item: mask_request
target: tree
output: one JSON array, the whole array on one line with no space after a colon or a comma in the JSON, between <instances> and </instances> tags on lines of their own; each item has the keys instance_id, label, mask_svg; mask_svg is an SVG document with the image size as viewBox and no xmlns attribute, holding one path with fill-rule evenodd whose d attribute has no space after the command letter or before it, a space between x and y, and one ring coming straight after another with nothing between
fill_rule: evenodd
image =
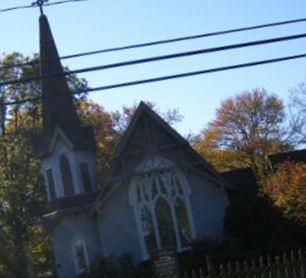
<instances>
[{"instance_id":1,"label":"tree","mask_svg":"<svg viewBox=\"0 0 306 278\"><path fill-rule=\"evenodd\" d=\"M211 129L207 128L207 129L203 130L200 136L193 140L193 145L198 152L208 161L219 171L221 172L233 170L239 168L247 167L247 163L243 160L243 156L236 151L230 149L220 148L218 144L217 139L220 135L219 130L212 128Z\"/></svg>"},{"instance_id":2,"label":"tree","mask_svg":"<svg viewBox=\"0 0 306 278\"><path fill-rule=\"evenodd\" d=\"M257 250L258 255L267 254L278 254L282 252L300 248L306 244L306 231L305 227L296 222L291 219L285 217L280 208L275 206L274 202L267 196L263 195L255 200L243 203L235 203L228 207L225 222L225 227L228 237L234 245L230 247L235 249L235 245L242 247L242 254Z\"/></svg>"},{"instance_id":3,"label":"tree","mask_svg":"<svg viewBox=\"0 0 306 278\"><path fill-rule=\"evenodd\" d=\"M44 232L41 226L40 219L43 214L47 212L47 203L45 189L40 171L40 161L34 156L30 140L42 126L41 102L28 102L10 107L1 106L0 116L2 133L0 137L0 243L0 277L50 277L52 273L52 255L49 237ZM122 111L108 112L102 107L87 99L86 91L87 83L85 79L80 79L76 76L69 76L68 84L72 91L82 90L86 92L75 97L78 112L84 125L92 125L94 129L97 143L97 167L98 181L102 184L115 152L116 147L125 130L136 110L136 105L129 107L123 107ZM0 61L0 80L6 80L26 78L39 75L39 66L36 62L39 56L25 57L19 53L13 53L4 56ZM2 103L40 96L41 91L40 82L34 82L10 85L1 88L0 95ZM176 110L171 110L166 113L167 119L173 122L182 118ZM13 64L27 64L23 66L12 68ZM155 104L149 104L152 108Z\"/></svg>"},{"instance_id":4,"label":"tree","mask_svg":"<svg viewBox=\"0 0 306 278\"><path fill-rule=\"evenodd\" d=\"M217 165L219 169L230 169L240 167L251 167L259 181L266 174L267 164L267 156L272 153L284 151L291 147L290 141L284 127L286 119L283 102L276 95L267 93L264 89L255 89L250 91L246 91L229 98L222 102L216 113L216 118L208 124L207 128L202 131L201 138L195 144L196 149L205 156L206 154L211 162Z\"/></svg>"},{"instance_id":5,"label":"tree","mask_svg":"<svg viewBox=\"0 0 306 278\"><path fill-rule=\"evenodd\" d=\"M306 227L306 163L295 163L287 161L277 166L276 172L265 179L263 189L266 194L272 199L275 205L281 209L286 217L295 221Z\"/></svg>"},{"instance_id":6,"label":"tree","mask_svg":"<svg viewBox=\"0 0 306 278\"><path fill-rule=\"evenodd\" d=\"M40 218L42 214L46 212L46 202L42 179L40 173L40 166L39 162L34 156L31 148L24 134L15 133L14 136L0 137L0 153L1 157L0 166L0 181L1 185L0 190L0 224L3 230L3 241L1 242L9 251L6 255L10 255L8 259L11 263L17 277L26 277L37 268L49 270L51 261L50 252L50 247L48 241L40 227Z\"/></svg>"},{"instance_id":7,"label":"tree","mask_svg":"<svg viewBox=\"0 0 306 278\"><path fill-rule=\"evenodd\" d=\"M2 270L5 272L5 277L37 277L50 277L52 268L52 254L50 246L50 240L45 234L40 223L41 216L47 212L47 206L46 195L40 171L40 161L34 156L30 140L33 134L41 125L41 107L39 102L28 102L10 107L1 106L1 127L2 135L0 139L0 220L1 233L0 240L1 247L0 256L0 275ZM0 73L0 80L8 80L26 78L39 75L38 56L26 57L19 53L13 53L4 56L0 61L1 68ZM9 85L1 88L1 103L10 102L40 96L40 82L32 82ZM74 89L86 89L88 83L72 75L69 79L69 85ZM87 94L81 94L76 100L85 98ZM20 67L11 67L13 64L25 64Z\"/></svg>"},{"instance_id":8,"label":"tree","mask_svg":"<svg viewBox=\"0 0 306 278\"><path fill-rule=\"evenodd\" d=\"M291 124L295 131L297 135L296 141L297 141L301 144L306 144L306 82L301 82L296 89L291 92L290 106L291 116Z\"/></svg>"},{"instance_id":9,"label":"tree","mask_svg":"<svg viewBox=\"0 0 306 278\"><path fill-rule=\"evenodd\" d=\"M9 107L1 106L1 123L2 133L5 133L5 128L9 128L10 132L15 131L24 126L28 128L30 124L33 129L39 127L41 123L41 108L40 101L36 101L34 102L27 102ZM19 53L13 52L15 53L4 55L0 62L1 67L0 74L0 80L5 81L10 80L25 79L40 75L39 56L36 54L26 57ZM16 84L10 84L0 88L0 103L19 101L28 98L32 98L39 97L41 93L41 86L40 81L33 81L29 82ZM85 92L78 95L74 95L75 101L80 100L86 100L87 95L86 90L88 88L86 79L81 79L74 75L68 75L68 84L72 92L73 91L83 91ZM16 64L20 64L23 66L15 67L11 67Z\"/></svg>"},{"instance_id":10,"label":"tree","mask_svg":"<svg viewBox=\"0 0 306 278\"><path fill-rule=\"evenodd\" d=\"M270 253L278 253L287 250L296 249L306 245L306 164L287 161L278 165L276 172L271 174L264 179L262 186L262 194L257 199L250 202L242 203L236 203L228 208L225 224L226 229L229 235L239 240L239 242L248 248L255 248Z\"/></svg>"}]
</instances>

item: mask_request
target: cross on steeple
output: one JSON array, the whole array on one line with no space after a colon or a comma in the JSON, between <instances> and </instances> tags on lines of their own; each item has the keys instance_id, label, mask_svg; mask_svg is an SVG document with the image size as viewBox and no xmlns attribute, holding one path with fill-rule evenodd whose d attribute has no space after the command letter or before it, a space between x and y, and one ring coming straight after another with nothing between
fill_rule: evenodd
<instances>
[{"instance_id":1,"label":"cross on steeple","mask_svg":"<svg viewBox=\"0 0 306 278\"><path fill-rule=\"evenodd\" d=\"M41 15L42 15L44 14L43 9L44 4L48 2L50 0L37 0L31 4L34 6L35 6L39 7Z\"/></svg>"}]
</instances>

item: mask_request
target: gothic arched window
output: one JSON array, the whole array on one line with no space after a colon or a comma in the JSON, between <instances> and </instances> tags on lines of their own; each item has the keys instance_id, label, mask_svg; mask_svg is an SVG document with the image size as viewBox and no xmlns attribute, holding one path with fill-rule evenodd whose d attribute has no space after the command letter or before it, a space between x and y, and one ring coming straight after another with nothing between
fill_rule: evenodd
<instances>
[{"instance_id":1,"label":"gothic arched window","mask_svg":"<svg viewBox=\"0 0 306 278\"><path fill-rule=\"evenodd\" d=\"M155 157L144 162L136 169L135 176L131 181L130 188L130 202L134 208L136 220L144 257L147 258L152 250L171 246L179 250L186 248L189 244L194 235L194 230L189 200L190 189L186 179L181 171L171 163L163 159Z\"/></svg>"},{"instance_id":2,"label":"gothic arched window","mask_svg":"<svg viewBox=\"0 0 306 278\"><path fill-rule=\"evenodd\" d=\"M49 195L49 200L52 201L56 199L56 192L54 178L52 169L51 168L47 170L46 173L47 182Z\"/></svg>"},{"instance_id":3,"label":"gothic arched window","mask_svg":"<svg viewBox=\"0 0 306 278\"><path fill-rule=\"evenodd\" d=\"M75 194L75 192L73 184L73 179L70 164L68 159L63 153L60 158L60 169L62 181L62 184L64 192L64 196L70 196Z\"/></svg>"},{"instance_id":4,"label":"gothic arched window","mask_svg":"<svg viewBox=\"0 0 306 278\"><path fill-rule=\"evenodd\" d=\"M76 274L80 274L84 273L89 264L87 251L85 242L83 240L79 239L73 241L73 250L75 263L76 269Z\"/></svg>"},{"instance_id":5,"label":"gothic arched window","mask_svg":"<svg viewBox=\"0 0 306 278\"><path fill-rule=\"evenodd\" d=\"M88 193L92 191L92 184L87 162L82 162L79 164L81 175L83 186L84 192Z\"/></svg>"}]
</instances>

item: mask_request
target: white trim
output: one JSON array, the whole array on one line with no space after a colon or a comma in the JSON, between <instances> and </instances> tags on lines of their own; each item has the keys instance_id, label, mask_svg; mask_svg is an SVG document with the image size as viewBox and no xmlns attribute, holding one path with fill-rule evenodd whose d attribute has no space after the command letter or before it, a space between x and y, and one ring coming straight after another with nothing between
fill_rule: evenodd
<instances>
[{"instance_id":1,"label":"white trim","mask_svg":"<svg viewBox=\"0 0 306 278\"><path fill-rule=\"evenodd\" d=\"M181 171L179 171L176 173L180 176L180 180L183 181L184 181L183 189L185 192L183 193L185 193L183 197L186 198L182 201L184 201L186 209L189 222L191 237L191 239L196 239L197 237L194 220L192 210L190 199L188 196L192 194L192 191L187 178Z\"/></svg>"},{"instance_id":2,"label":"white trim","mask_svg":"<svg viewBox=\"0 0 306 278\"><path fill-rule=\"evenodd\" d=\"M158 249L161 249L161 244L160 235L158 229L158 222L156 218L155 208L155 204L152 208L150 208L153 225L154 232L154 236L156 240L156 244Z\"/></svg>"},{"instance_id":3,"label":"white trim","mask_svg":"<svg viewBox=\"0 0 306 278\"><path fill-rule=\"evenodd\" d=\"M66 144L71 150L73 149L73 145L64 133L60 128L56 126L54 132L53 136L52 137L50 146L48 152L49 150L49 153L53 152L56 146L58 139L59 138L61 137Z\"/></svg>"},{"instance_id":4,"label":"white trim","mask_svg":"<svg viewBox=\"0 0 306 278\"><path fill-rule=\"evenodd\" d=\"M87 171L89 176L90 182L90 192L95 192L96 190L92 173L91 169L90 171L91 166L89 161L87 160L81 159L83 160L79 160L75 163L77 163L77 169L79 173L79 177L80 183L82 190L83 194L84 193L86 192L82 175L81 168L81 164L84 163L87 165Z\"/></svg>"},{"instance_id":5,"label":"white trim","mask_svg":"<svg viewBox=\"0 0 306 278\"><path fill-rule=\"evenodd\" d=\"M148 155L136 168L134 172L137 173L144 173L148 171L150 171L145 169L147 163L151 160L156 160L154 161L160 160L161 165L163 165L163 167L157 167L154 169L158 169L169 168L177 165L174 164L174 163L166 159L159 155Z\"/></svg>"},{"instance_id":6,"label":"white trim","mask_svg":"<svg viewBox=\"0 0 306 278\"><path fill-rule=\"evenodd\" d=\"M137 220L140 219L140 215L139 210L138 208L134 207L134 213L136 217L135 217L138 234L138 237L140 244L141 249L143 257L144 261L145 260L149 259L149 256L147 252L146 247L143 231L142 227L141 229L141 225L140 221Z\"/></svg>"},{"instance_id":7,"label":"white trim","mask_svg":"<svg viewBox=\"0 0 306 278\"><path fill-rule=\"evenodd\" d=\"M50 169L51 170L53 182L54 189L55 195L55 199L58 198L58 194L57 189L55 176L54 171L52 167L49 167L43 170L44 172L45 183L47 188L47 193L48 201L52 201L51 196L50 190L50 186L48 177L47 173Z\"/></svg>"},{"instance_id":8,"label":"white trim","mask_svg":"<svg viewBox=\"0 0 306 278\"><path fill-rule=\"evenodd\" d=\"M45 184L47 195L48 201L51 201L50 192L50 187L47 174L47 170L51 169L53 168L46 168L48 169L43 169L43 173Z\"/></svg>"},{"instance_id":9,"label":"white trim","mask_svg":"<svg viewBox=\"0 0 306 278\"><path fill-rule=\"evenodd\" d=\"M173 203L170 203L170 208L173 222L175 234L175 238L177 243L177 249L180 250L182 249L182 245L181 243L179 231L178 227L178 223L176 214L175 207L176 199L177 199L176 197ZM190 222L189 220L188 222Z\"/></svg>"},{"instance_id":10,"label":"white trim","mask_svg":"<svg viewBox=\"0 0 306 278\"><path fill-rule=\"evenodd\" d=\"M71 143L64 133L60 128L56 127L55 131L52 137L52 141L50 145L51 146L49 150L50 154L43 159L42 168L43 174L45 177L45 171L50 168L52 168L54 177L56 195L58 199L64 197L64 187L62 183L60 164L60 159L61 155L65 155L69 161L72 176L73 184L73 188L76 195L84 192L84 188L82 182L81 174L79 168L79 162L85 162L88 164L88 168L91 181L92 191L93 192L97 191L95 176L95 165L93 155L91 152L85 151L78 151L74 150ZM51 195L47 194L48 198ZM48 188L47 191L48 194Z\"/></svg>"},{"instance_id":11,"label":"white trim","mask_svg":"<svg viewBox=\"0 0 306 278\"><path fill-rule=\"evenodd\" d=\"M75 273L78 275L83 273L86 269L80 270L82 269L79 269L78 261L76 253L76 245L77 243L81 243L83 247L85 260L86 267L90 266L89 265L89 262L87 246L86 242L83 237L79 236L76 236L72 241L72 250L73 258L75 266Z\"/></svg>"}]
</instances>

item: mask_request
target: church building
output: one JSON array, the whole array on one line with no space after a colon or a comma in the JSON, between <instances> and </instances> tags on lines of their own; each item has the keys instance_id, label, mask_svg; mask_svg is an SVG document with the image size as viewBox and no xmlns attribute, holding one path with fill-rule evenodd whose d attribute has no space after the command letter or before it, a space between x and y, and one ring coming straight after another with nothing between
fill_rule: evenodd
<instances>
[{"instance_id":1,"label":"church building","mask_svg":"<svg viewBox=\"0 0 306 278\"><path fill-rule=\"evenodd\" d=\"M224 236L224 217L229 203L227 191L232 186L189 145L190 144L146 104L140 104L116 151L116 155L104 184L96 184L95 154L96 144L93 128L81 124L67 83L48 21L45 15L40 16L40 43L41 75L46 76L54 76L42 79L43 133L36 141L35 151L41 162L50 209L49 213L43 216L45 226L52 239L56 270L59 278L76 277L90 265L97 256L121 256L125 254L131 255L135 263L147 260L152 250L158 250L170 246L179 252L189 249L192 241L199 238L207 238L221 240Z\"/></svg>"}]
</instances>

